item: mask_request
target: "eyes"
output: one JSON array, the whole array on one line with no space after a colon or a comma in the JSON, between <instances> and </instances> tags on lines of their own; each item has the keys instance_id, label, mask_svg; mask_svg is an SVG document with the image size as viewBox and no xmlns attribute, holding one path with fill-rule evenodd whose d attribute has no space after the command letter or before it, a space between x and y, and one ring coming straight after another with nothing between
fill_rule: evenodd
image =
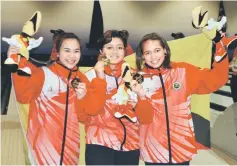
<instances>
[{"instance_id":1,"label":"eyes","mask_svg":"<svg viewBox=\"0 0 237 166\"><path fill-rule=\"evenodd\" d=\"M105 46L104 48L108 50L109 51L114 51L116 49L118 51L123 51L124 49L124 47L122 46L113 47L111 46Z\"/></svg>"},{"instance_id":2,"label":"eyes","mask_svg":"<svg viewBox=\"0 0 237 166\"><path fill-rule=\"evenodd\" d=\"M144 55L150 55L152 53L150 51L146 51L145 53L144 51Z\"/></svg>"},{"instance_id":3,"label":"eyes","mask_svg":"<svg viewBox=\"0 0 237 166\"><path fill-rule=\"evenodd\" d=\"M145 50L144 55L151 55L153 53L151 52L157 53L161 51L160 49L156 49L153 51L146 51Z\"/></svg>"},{"instance_id":4,"label":"eyes","mask_svg":"<svg viewBox=\"0 0 237 166\"><path fill-rule=\"evenodd\" d=\"M124 47L120 46L117 48L120 50L124 50Z\"/></svg>"},{"instance_id":5,"label":"eyes","mask_svg":"<svg viewBox=\"0 0 237 166\"><path fill-rule=\"evenodd\" d=\"M74 53L80 53L81 52L80 49L73 50L69 49L64 49L64 52L69 53L73 52Z\"/></svg>"},{"instance_id":6,"label":"eyes","mask_svg":"<svg viewBox=\"0 0 237 166\"><path fill-rule=\"evenodd\" d=\"M80 50L75 50L75 53L80 53Z\"/></svg>"}]
</instances>

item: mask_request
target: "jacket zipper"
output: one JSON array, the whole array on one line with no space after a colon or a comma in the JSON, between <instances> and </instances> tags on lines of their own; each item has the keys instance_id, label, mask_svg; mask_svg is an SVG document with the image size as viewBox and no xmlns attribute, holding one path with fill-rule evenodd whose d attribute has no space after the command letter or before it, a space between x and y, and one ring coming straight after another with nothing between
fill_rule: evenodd
<instances>
[{"instance_id":1,"label":"jacket zipper","mask_svg":"<svg viewBox=\"0 0 237 166\"><path fill-rule=\"evenodd\" d=\"M120 150L123 151L123 147L126 141L126 128L124 124L120 118L119 120L123 127L124 131L124 138L122 143L120 147ZM118 90L119 84L118 83L118 79L115 77L116 85Z\"/></svg>"},{"instance_id":2,"label":"jacket zipper","mask_svg":"<svg viewBox=\"0 0 237 166\"><path fill-rule=\"evenodd\" d=\"M65 115L64 124L63 137L61 150L60 161L60 165L64 164L63 163L64 152L66 140L67 123L68 115L68 106L69 90L69 85L67 85L66 101ZM70 71L67 79L68 81L69 82L72 72L70 69Z\"/></svg>"},{"instance_id":3,"label":"jacket zipper","mask_svg":"<svg viewBox=\"0 0 237 166\"><path fill-rule=\"evenodd\" d=\"M168 145L169 155L169 163L172 163L172 157L171 148L170 133L169 121L168 112L168 108L167 104L166 95L165 88L163 80L161 73L159 73L159 76L161 81L163 94L165 107L166 118L167 132Z\"/></svg>"}]
</instances>

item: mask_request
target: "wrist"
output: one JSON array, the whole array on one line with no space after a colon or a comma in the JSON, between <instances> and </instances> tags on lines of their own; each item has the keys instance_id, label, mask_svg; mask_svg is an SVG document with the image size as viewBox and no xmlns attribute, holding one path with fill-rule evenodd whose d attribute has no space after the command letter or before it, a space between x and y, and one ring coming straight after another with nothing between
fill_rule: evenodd
<instances>
[{"instance_id":1,"label":"wrist","mask_svg":"<svg viewBox=\"0 0 237 166\"><path fill-rule=\"evenodd\" d=\"M146 97L144 96L139 96L140 100L146 100Z\"/></svg>"},{"instance_id":2,"label":"wrist","mask_svg":"<svg viewBox=\"0 0 237 166\"><path fill-rule=\"evenodd\" d=\"M96 72L97 77L101 79L104 79L105 77L105 76L104 72Z\"/></svg>"}]
</instances>

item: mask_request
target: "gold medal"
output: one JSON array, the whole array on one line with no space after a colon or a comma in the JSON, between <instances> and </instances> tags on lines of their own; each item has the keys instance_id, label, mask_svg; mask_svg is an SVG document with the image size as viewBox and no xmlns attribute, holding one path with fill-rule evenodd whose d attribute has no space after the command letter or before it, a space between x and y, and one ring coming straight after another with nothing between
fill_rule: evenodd
<instances>
[{"instance_id":1,"label":"gold medal","mask_svg":"<svg viewBox=\"0 0 237 166\"><path fill-rule=\"evenodd\" d=\"M106 66L110 64L110 60L105 56L99 56L99 61L103 61L105 65Z\"/></svg>"},{"instance_id":2,"label":"gold medal","mask_svg":"<svg viewBox=\"0 0 237 166\"><path fill-rule=\"evenodd\" d=\"M80 79L76 77L77 78L74 78L71 82L72 87L75 89L81 81L80 80Z\"/></svg>"}]
</instances>

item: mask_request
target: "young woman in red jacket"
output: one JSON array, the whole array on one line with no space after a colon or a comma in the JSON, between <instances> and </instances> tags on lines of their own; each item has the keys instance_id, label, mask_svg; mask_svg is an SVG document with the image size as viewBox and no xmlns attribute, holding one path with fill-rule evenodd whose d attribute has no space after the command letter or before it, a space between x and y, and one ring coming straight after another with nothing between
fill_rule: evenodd
<instances>
[{"instance_id":1,"label":"young woman in red jacket","mask_svg":"<svg viewBox=\"0 0 237 166\"><path fill-rule=\"evenodd\" d=\"M146 165L188 165L197 151L190 105L192 94L208 94L217 90L225 84L228 80L228 55L219 63L214 62L213 69L201 69L190 64L182 62L176 63L170 61L171 52L167 42L162 37L155 33L151 33L144 36L141 40L138 47L136 56L137 66L144 77L144 81L142 85L133 89L142 99L146 99L148 102L143 102L144 110L138 109L139 117L146 117L147 120L151 120L149 124L140 124L140 145L141 157Z\"/></svg>"},{"instance_id":2,"label":"young woman in red jacket","mask_svg":"<svg viewBox=\"0 0 237 166\"><path fill-rule=\"evenodd\" d=\"M123 83L122 78L122 64L124 63L125 49L127 45L128 32L126 31L108 30L110 31L105 32L103 37L100 41L100 52L103 57L109 61L108 66L102 61L99 60L93 69L88 71L86 74L87 78L90 80L97 78L105 79L107 84L106 93L106 101L99 114L91 114L90 122L89 120L85 125L86 131L86 165L138 165L139 161L139 122L133 122L128 119L124 118L116 118L114 113L116 109L134 109L125 104L122 108L113 97L118 91L119 86ZM141 106L137 105L136 107L140 108Z\"/></svg>"},{"instance_id":3,"label":"young woman in red jacket","mask_svg":"<svg viewBox=\"0 0 237 166\"><path fill-rule=\"evenodd\" d=\"M22 57L19 61L19 67L28 67L32 69L31 77L21 76L16 73L13 74L13 82L17 99L19 103L26 104L30 104L27 129L27 139L33 156L34 164L47 165L78 165L80 146L80 140L79 121L85 123L90 117L87 115L92 112L98 112L102 102L104 105L106 84L104 80L97 78L93 79L91 83L88 80L78 69L77 65L81 57L81 46L79 38L74 33L65 33L60 35L56 44L56 53L57 58L55 62L48 66L37 68L27 61ZM11 46L8 51L8 56L19 53L19 48ZM93 104L88 103L93 102Z\"/></svg>"}]
</instances>

